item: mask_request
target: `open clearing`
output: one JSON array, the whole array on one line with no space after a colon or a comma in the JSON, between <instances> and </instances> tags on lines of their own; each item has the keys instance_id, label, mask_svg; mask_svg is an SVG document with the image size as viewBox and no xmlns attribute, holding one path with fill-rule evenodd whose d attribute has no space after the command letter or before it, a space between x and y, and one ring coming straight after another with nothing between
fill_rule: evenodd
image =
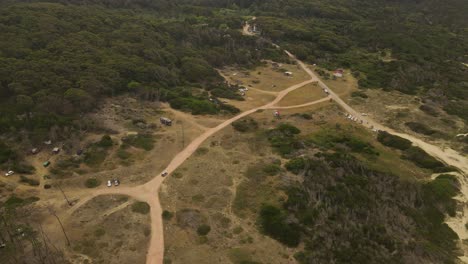
<instances>
[{"instance_id":1,"label":"open clearing","mask_svg":"<svg viewBox=\"0 0 468 264\"><path fill-rule=\"evenodd\" d=\"M280 106L293 106L315 101L326 97L326 95L318 85L314 83L312 83L293 91L283 98L278 104Z\"/></svg>"},{"instance_id":2,"label":"open clearing","mask_svg":"<svg viewBox=\"0 0 468 264\"><path fill-rule=\"evenodd\" d=\"M241 70L230 67L224 69L220 71L225 78L231 83L246 86L250 89L250 87L264 91L277 92L281 91L288 87L311 78L295 64L278 64L278 67L274 67L270 61L266 61L264 66L257 67L253 70ZM292 76L284 76L286 71L292 72Z\"/></svg>"}]
</instances>

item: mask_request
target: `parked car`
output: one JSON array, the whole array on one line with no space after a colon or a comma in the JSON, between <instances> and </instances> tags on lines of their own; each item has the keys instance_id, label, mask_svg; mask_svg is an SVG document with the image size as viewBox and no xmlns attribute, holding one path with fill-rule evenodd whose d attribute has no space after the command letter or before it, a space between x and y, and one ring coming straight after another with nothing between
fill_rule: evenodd
<instances>
[{"instance_id":1,"label":"parked car","mask_svg":"<svg viewBox=\"0 0 468 264\"><path fill-rule=\"evenodd\" d=\"M112 185L112 184L111 180L108 180L107 183L107 187L111 187Z\"/></svg>"},{"instance_id":2,"label":"parked car","mask_svg":"<svg viewBox=\"0 0 468 264\"><path fill-rule=\"evenodd\" d=\"M115 186L119 186L120 185L120 181L118 179L114 179L114 184Z\"/></svg>"},{"instance_id":3,"label":"parked car","mask_svg":"<svg viewBox=\"0 0 468 264\"><path fill-rule=\"evenodd\" d=\"M47 161L43 163L44 168L45 167L48 167L50 165L50 161Z\"/></svg>"},{"instance_id":4,"label":"parked car","mask_svg":"<svg viewBox=\"0 0 468 264\"><path fill-rule=\"evenodd\" d=\"M14 171L11 171L11 170L7 172L6 171L5 176L10 176L14 174Z\"/></svg>"},{"instance_id":5,"label":"parked car","mask_svg":"<svg viewBox=\"0 0 468 264\"><path fill-rule=\"evenodd\" d=\"M167 173L169 172L165 171L160 175L163 177L167 176L169 174Z\"/></svg>"}]
</instances>

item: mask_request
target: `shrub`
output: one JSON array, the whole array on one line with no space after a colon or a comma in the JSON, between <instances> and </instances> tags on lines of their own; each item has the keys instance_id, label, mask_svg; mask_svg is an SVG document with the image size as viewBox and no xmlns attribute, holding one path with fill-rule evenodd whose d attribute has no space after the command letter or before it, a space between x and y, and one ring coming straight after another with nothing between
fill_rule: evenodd
<instances>
[{"instance_id":1,"label":"shrub","mask_svg":"<svg viewBox=\"0 0 468 264\"><path fill-rule=\"evenodd\" d=\"M439 112L434 108L428 105L421 105L419 108L419 109L427 114L435 117L439 115Z\"/></svg>"},{"instance_id":2,"label":"shrub","mask_svg":"<svg viewBox=\"0 0 468 264\"><path fill-rule=\"evenodd\" d=\"M112 147L113 143L113 142L110 136L108 135L104 135L99 142L96 143L97 146L104 148L108 148Z\"/></svg>"},{"instance_id":3,"label":"shrub","mask_svg":"<svg viewBox=\"0 0 468 264\"><path fill-rule=\"evenodd\" d=\"M132 206L132 211L141 214L148 214L150 210L150 206L145 202L134 202Z\"/></svg>"},{"instance_id":4,"label":"shrub","mask_svg":"<svg viewBox=\"0 0 468 264\"><path fill-rule=\"evenodd\" d=\"M289 171L295 173L293 174L297 174L300 172L305 168L306 160L303 158L296 158L289 161L285 164L286 169Z\"/></svg>"},{"instance_id":5,"label":"shrub","mask_svg":"<svg viewBox=\"0 0 468 264\"><path fill-rule=\"evenodd\" d=\"M96 148L91 148L90 150L85 153L84 161L86 165L90 166L91 167L96 167L100 165L105 160L107 156L107 152L104 150Z\"/></svg>"},{"instance_id":6,"label":"shrub","mask_svg":"<svg viewBox=\"0 0 468 264\"><path fill-rule=\"evenodd\" d=\"M279 241L287 246L291 247L295 247L299 244L300 240L300 229L298 225L292 223L290 224L286 222L286 216L282 213L280 209L274 206L268 205L263 205L261 209L260 216L260 224L264 233Z\"/></svg>"},{"instance_id":7,"label":"shrub","mask_svg":"<svg viewBox=\"0 0 468 264\"><path fill-rule=\"evenodd\" d=\"M414 132L426 135L431 135L437 132L436 130L431 129L425 125L417 122L408 122L404 124L409 127Z\"/></svg>"},{"instance_id":8,"label":"shrub","mask_svg":"<svg viewBox=\"0 0 468 264\"><path fill-rule=\"evenodd\" d=\"M40 182L38 180L32 179L29 178L22 175L20 177L20 182L22 183L26 183L32 186L39 186Z\"/></svg>"},{"instance_id":9,"label":"shrub","mask_svg":"<svg viewBox=\"0 0 468 264\"><path fill-rule=\"evenodd\" d=\"M402 150L405 150L411 147L412 143L408 140L391 134L385 131L379 131L377 138L378 141L384 145L390 147Z\"/></svg>"},{"instance_id":10,"label":"shrub","mask_svg":"<svg viewBox=\"0 0 468 264\"><path fill-rule=\"evenodd\" d=\"M197 234L201 236L205 236L211 231L211 227L209 225L204 224L200 225L197 229Z\"/></svg>"},{"instance_id":11,"label":"shrub","mask_svg":"<svg viewBox=\"0 0 468 264\"><path fill-rule=\"evenodd\" d=\"M367 94L363 93L365 92L359 91L355 91L353 92L352 92L351 96L353 97L368 98Z\"/></svg>"},{"instance_id":12,"label":"shrub","mask_svg":"<svg viewBox=\"0 0 468 264\"><path fill-rule=\"evenodd\" d=\"M175 215L171 212L166 210L164 210L162 214L162 218L165 220L169 220L173 218L172 217Z\"/></svg>"},{"instance_id":13,"label":"shrub","mask_svg":"<svg viewBox=\"0 0 468 264\"><path fill-rule=\"evenodd\" d=\"M125 144L128 144L137 148L143 149L147 151L152 150L154 147L154 141L155 143L154 137L150 134L140 134L140 133L136 135L130 135L122 139Z\"/></svg>"},{"instance_id":14,"label":"shrub","mask_svg":"<svg viewBox=\"0 0 468 264\"><path fill-rule=\"evenodd\" d=\"M281 167L276 164L268 164L270 165L265 165L263 168L263 172L271 176L275 175L279 173L281 169Z\"/></svg>"},{"instance_id":15,"label":"shrub","mask_svg":"<svg viewBox=\"0 0 468 264\"><path fill-rule=\"evenodd\" d=\"M241 119L236 121L231 124L235 130L239 131L240 132L250 132L255 130L258 128L258 124L254 119L250 118L244 118L246 119Z\"/></svg>"},{"instance_id":16,"label":"shrub","mask_svg":"<svg viewBox=\"0 0 468 264\"><path fill-rule=\"evenodd\" d=\"M117 155L120 159L125 160L129 159L131 157L131 153L127 152L125 149L121 148L119 148L118 152L117 150Z\"/></svg>"},{"instance_id":17,"label":"shrub","mask_svg":"<svg viewBox=\"0 0 468 264\"><path fill-rule=\"evenodd\" d=\"M44 189L50 189L52 186L49 184L45 184L44 187Z\"/></svg>"},{"instance_id":18,"label":"shrub","mask_svg":"<svg viewBox=\"0 0 468 264\"><path fill-rule=\"evenodd\" d=\"M413 146L408 149L403 153L402 158L409 160L413 162L418 166L424 168L435 170L441 170L441 169L446 167L443 163L426 153L425 151L418 147Z\"/></svg>"},{"instance_id":19,"label":"shrub","mask_svg":"<svg viewBox=\"0 0 468 264\"><path fill-rule=\"evenodd\" d=\"M94 188L98 187L101 183L101 181L95 178L90 178L85 181L85 186L88 188Z\"/></svg>"}]
</instances>

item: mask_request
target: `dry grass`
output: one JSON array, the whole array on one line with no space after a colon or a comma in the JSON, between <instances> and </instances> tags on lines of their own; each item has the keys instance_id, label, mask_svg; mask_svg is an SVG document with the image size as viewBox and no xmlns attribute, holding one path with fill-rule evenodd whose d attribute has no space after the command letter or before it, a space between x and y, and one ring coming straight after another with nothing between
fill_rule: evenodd
<instances>
[{"instance_id":1,"label":"dry grass","mask_svg":"<svg viewBox=\"0 0 468 264\"><path fill-rule=\"evenodd\" d=\"M292 92L287 95L280 101L278 105L281 106L289 106L298 105L315 101L324 98L326 95L318 85L319 84L309 84Z\"/></svg>"},{"instance_id":2,"label":"dry grass","mask_svg":"<svg viewBox=\"0 0 468 264\"><path fill-rule=\"evenodd\" d=\"M100 196L92 200L73 214L65 224L70 238L72 242L72 255L76 261L82 261L87 258L92 259L92 263L144 263L149 240L150 231L149 216L132 212L131 205L136 201L130 200L124 196Z\"/></svg>"},{"instance_id":3,"label":"dry grass","mask_svg":"<svg viewBox=\"0 0 468 264\"><path fill-rule=\"evenodd\" d=\"M283 64L277 69L272 66L271 62L267 62L265 66L258 67L254 70L250 71L245 71L233 68L226 68L221 71L224 76L232 83L246 86L250 85L254 88L265 91L276 92L283 90L290 86L304 81L311 78L301 69L297 65L287 64ZM286 77L283 70L292 72L292 77Z\"/></svg>"}]
</instances>

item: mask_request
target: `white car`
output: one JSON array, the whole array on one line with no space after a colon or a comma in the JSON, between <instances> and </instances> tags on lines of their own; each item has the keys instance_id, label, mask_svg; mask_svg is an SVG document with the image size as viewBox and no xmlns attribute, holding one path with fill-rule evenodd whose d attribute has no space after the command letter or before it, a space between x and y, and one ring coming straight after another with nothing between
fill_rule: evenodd
<instances>
[{"instance_id":1,"label":"white car","mask_svg":"<svg viewBox=\"0 0 468 264\"><path fill-rule=\"evenodd\" d=\"M5 173L5 176L10 176L14 174L14 171L9 171Z\"/></svg>"},{"instance_id":2,"label":"white car","mask_svg":"<svg viewBox=\"0 0 468 264\"><path fill-rule=\"evenodd\" d=\"M111 180L108 180L107 183L107 187L111 187L112 185L112 184Z\"/></svg>"}]
</instances>

